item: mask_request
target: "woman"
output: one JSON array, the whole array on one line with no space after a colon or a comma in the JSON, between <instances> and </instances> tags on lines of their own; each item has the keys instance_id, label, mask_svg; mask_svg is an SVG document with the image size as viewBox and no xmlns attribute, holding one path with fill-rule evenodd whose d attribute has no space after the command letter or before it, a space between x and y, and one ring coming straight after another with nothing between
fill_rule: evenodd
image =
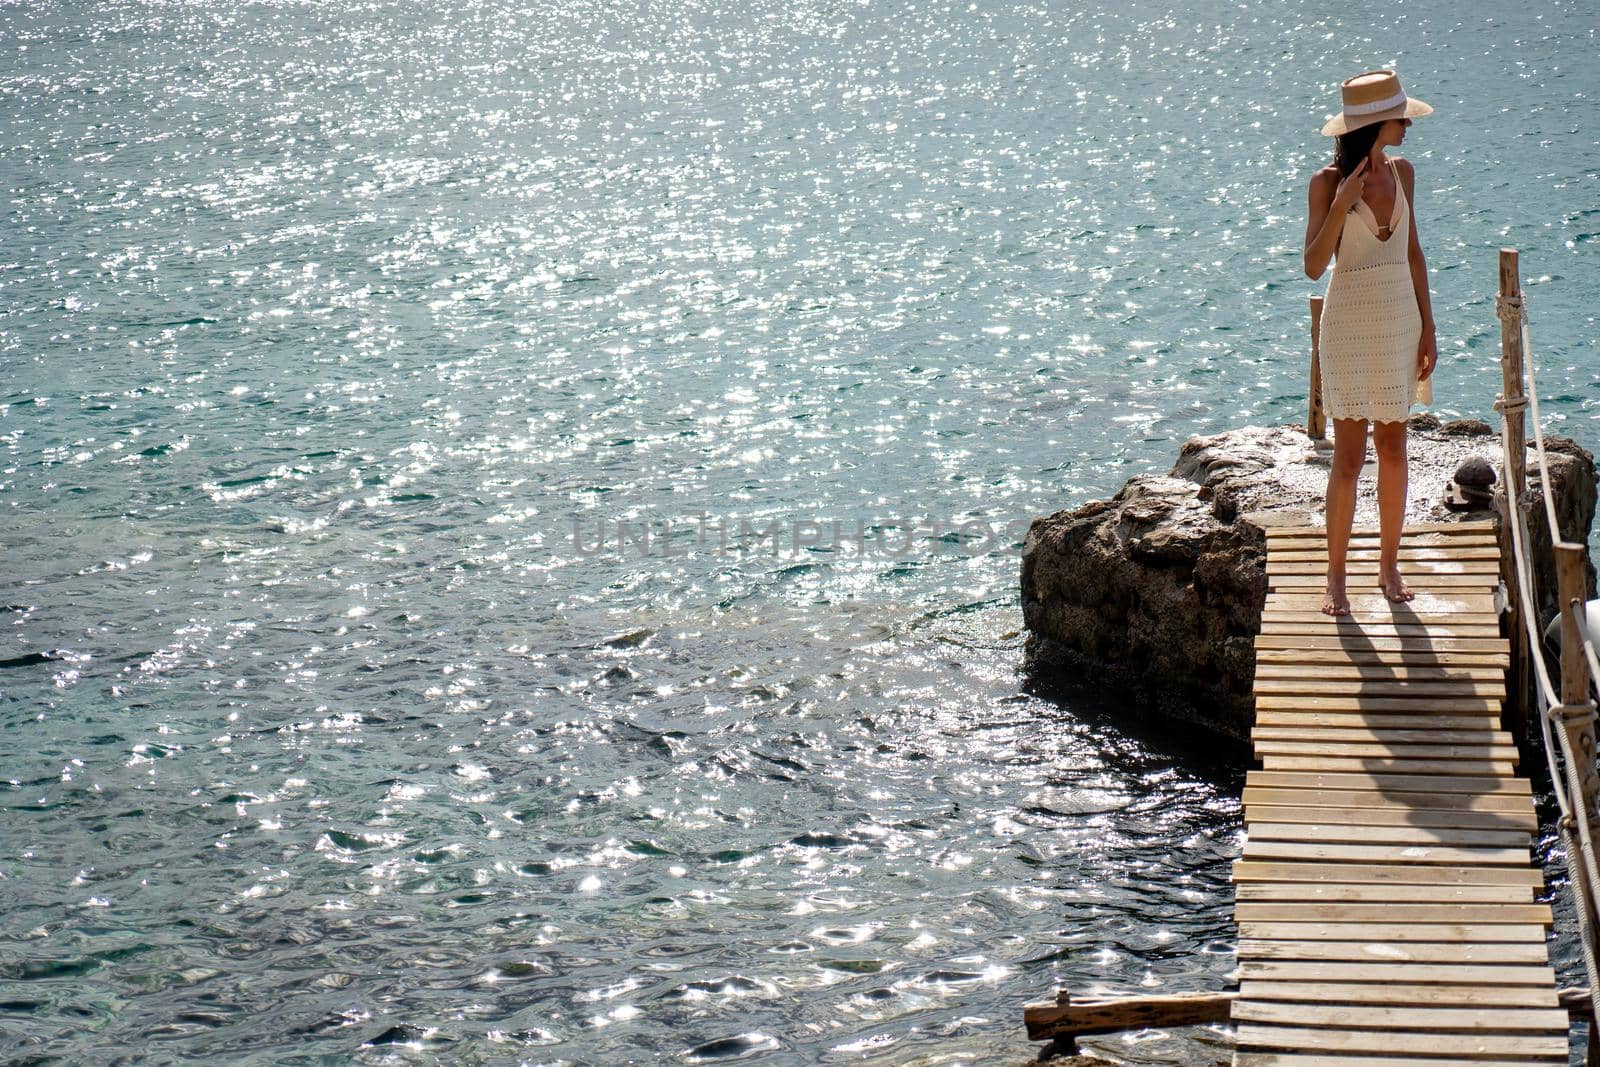
<instances>
[{"instance_id":1,"label":"woman","mask_svg":"<svg viewBox=\"0 0 1600 1067\"><path fill-rule=\"evenodd\" d=\"M1325 408L1334 425L1334 449L1326 497L1327 573L1323 613L1339 616L1351 613L1346 584L1346 557L1355 506L1357 477L1364 462L1369 422L1378 459L1378 497L1380 521L1380 586L1388 601L1399 603L1414 597L1399 571L1398 552L1407 498L1406 419L1412 402L1431 403L1430 377L1438 357L1424 258L1414 229L1414 170L1408 161L1384 153L1401 144L1413 118L1432 113L1430 105L1406 96L1394 71L1380 70L1357 75L1341 84L1343 111L1329 120L1321 133L1336 137L1335 161L1311 178L1304 260L1306 275L1317 280L1336 257L1322 312L1320 355Z\"/></svg>"}]
</instances>

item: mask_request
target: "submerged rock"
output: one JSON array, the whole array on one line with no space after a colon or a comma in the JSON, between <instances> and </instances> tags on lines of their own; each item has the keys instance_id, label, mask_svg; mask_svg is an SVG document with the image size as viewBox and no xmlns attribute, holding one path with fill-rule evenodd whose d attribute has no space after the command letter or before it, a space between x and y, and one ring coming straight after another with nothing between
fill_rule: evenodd
<instances>
[{"instance_id":1,"label":"submerged rock","mask_svg":"<svg viewBox=\"0 0 1600 1067\"><path fill-rule=\"evenodd\" d=\"M1129 711L1193 720L1244 740L1253 718L1254 645L1266 592L1266 527L1322 524L1328 459L1299 428L1248 427L1186 442L1170 474L1133 477L1115 497L1034 520L1023 547L1021 587L1029 669L1036 677L1061 673L1115 687L1126 694ZM1487 425L1470 419L1445 424L1425 413L1409 420L1410 489L1407 522L1470 521L1494 517L1490 510L1448 511L1444 505L1445 488L1462 462L1475 454L1498 467L1500 444ZM1570 440L1546 436L1556 512L1563 536L1586 543L1597 500L1594 458ZM1530 532L1539 584L1541 625L1555 614L1554 567L1536 463L1529 453ZM1376 525L1375 460L1370 452L1358 489L1356 524Z\"/></svg>"}]
</instances>

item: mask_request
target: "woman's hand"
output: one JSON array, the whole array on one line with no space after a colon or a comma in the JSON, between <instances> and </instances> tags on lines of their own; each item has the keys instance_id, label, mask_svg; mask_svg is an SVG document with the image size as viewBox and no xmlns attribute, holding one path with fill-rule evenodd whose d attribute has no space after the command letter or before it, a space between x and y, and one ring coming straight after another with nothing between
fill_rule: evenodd
<instances>
[{"instance_id":1,"label":"woman's hand","mask_svg":"<svg viewBox=\"0 0 1600 1067\"><path fill-rule=\"evenodd\" d=\"M1435 331L1431 328L1424 328L1419 343L1417 357L1418 381L1426 380L1431 377L1437 362L1437 351Z\"/></svg>"},{"instance_id":2,"label":"woman's hand","mask_svg":"<svg viewBox=\"0 0 1600 1067\"><path fill-rule=\"evenodd\" d=\"M1339 182L1334 194L1334 206L1346 211L1362 198L1370 158L1363 158L1351 172Z\"/></svg>"}]
</instances>

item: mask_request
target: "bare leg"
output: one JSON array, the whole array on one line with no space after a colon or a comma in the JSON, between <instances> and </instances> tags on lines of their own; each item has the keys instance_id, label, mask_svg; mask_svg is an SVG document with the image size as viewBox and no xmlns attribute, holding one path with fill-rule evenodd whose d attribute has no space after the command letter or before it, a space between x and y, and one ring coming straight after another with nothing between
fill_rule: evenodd
<instances>
[{"instance_id":1,"label":"bare leg","mask_svg":"<svg viewBox=\"0 0 1600 1067\"><path fill-rule=\"evenodd\" d=\"M1350 603L1346 588L1346 558L1355 507L1357 480L1365 458L1368 427L1366 420L1336 419L1334 423L1334 452L1330 465L1325 511L1328 558L1325 596L1322 611L1329 615L1341 616L1350 614Z\"/></svg>"},{"instance_id":2,"label":"bare leg","mask_svg":"<svg viewBox=\"0 0 1600 1067\"><path fill-rule=\"evenodd\" d=\"M1398 564L1398 552L1406 508L1408 473L1405 421L1374 423L1373 441L1378 460L1378 498L1380 518L1380 568L1379 583L1387 599L1395 603L1410 601L1415 595L1401 577Z\"/></svg>"}]
</instances>

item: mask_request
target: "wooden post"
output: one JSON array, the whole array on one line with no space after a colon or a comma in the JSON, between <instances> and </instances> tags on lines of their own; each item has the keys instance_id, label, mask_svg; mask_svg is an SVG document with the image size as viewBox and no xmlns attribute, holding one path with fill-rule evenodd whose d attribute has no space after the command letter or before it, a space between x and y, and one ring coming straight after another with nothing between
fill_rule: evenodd
<instances>
[{"instance_id":1,"label":"wooden post","mask_svg":"<svg viewBox=\"0 0 1600 1067\"><path fill-rule=\"evenodd\" d=\"M1557 539L1559 531L1552 531L1557 575L1561 646L1560 698L1569 711L1560 726L1569 733L1572 763L1567 769L1570 797L1576 809L1572 814L1592 835L1596 826L1597 798L1600 794L1600 772L1596 763L1595 715L1587 660L1582 646L1587 635L1579 625L1579 613L1585 612L1586 584L1585 578L1586 546ZM1574 884L1589 889L1575 905L1586 910L1588 936L1592 939L1600 935L1600 921L1592 907L1592 895L1600 887L1588 886L1582 871L1582 858L1573 855L1568 861L1574 868ZM1600 1042L1596 1038L1596 1024L1592 1022L1584 1061L1592 1066L1600 1062ZM1587 705L1591 710L1587 716L1570 717L1570 709ZM1583 839L1576 828L1571 836L1574 846Z\"/></svg>"},{"instance_id":2,"label":"wooden post","mask_svg":"<svg viewBox=\"0 0 1600 1067\"><path fill-rule=\"evenodd\" d=\"M1308 436L1314 441L1326 440L1326 423L1321 384L1320 355L1320 320L1324 301L1322 297L1310 297L1311 338L1310 391L1308 406L1307 428Z\"/></svg>"},{"instance_id":3,"label":"wooden post","mask_svg":"<svg viewBox=\"0 0 1600 1067\"><path fill-rule=\"evenodd\" d=\"M1502 248L1499 255L1499 281L1497 312L1501 320L1502 362L1502 391L1497 403L1504 426L1506 484L1500 485L1495 499L1500 511L1501 576L1508 593L1507 629L1511 640L1511 660L1508 672L1507 728L1523 737L1531 711L1534 680L1531 652L1524 637L1524 612L1532 612L1535 630L1539 629L1537 589L1529 589L1534 602L1522 604L1516 573L1510 526L1523 504L1526 487L1525 393L1520 315L1508 316L1505 305L1510 298L1520 299L1519 259L1517 250ZM1552 541L1559 539L1559 531L1550 531ZM1534 579L1530 562L1530 583Z\"/></svg>"},{"instance_id":4,"label":"wooden post","mask_svg":"<svg viewBox=\"0 0 1600 1067\"><path fill-rule=\"evenodd\" d=\"M1504 407L1503 416L1506 421L1508 451L1506 462L1510 483L1506 488L1513 502L1519 506L1526 487L1526 451L1525 418L1521 404L1525 399L1524 382L1524 358L1520 315L1506 315L1500 310L1508 300L1520 300L1519 255L1515 249L1502 248L1499 253L1499 299L1496 309L1501 318L1502 365L1503 390L1500 399ZM1560 537L1557 531L1551 531L1552 541Z\"/></svg>"},{"instance_id":5,"label":"wooden post","mask_svg":"<svg viewBox=\"0 0 1600 1067\"><path fill-rule=\"evenodd\" d=\"M1585 613L1587 546L1559 540L1553 546L1557 571L1561 633L1561 660L1560 693L1562 704L1569 708L1587 705L1593 709L1588 663L1582 646L1588 635L1580 628L1579 617ZM1579 809L1572 814L1594 828L1600 793L1600 770L1596 763L1595 719L1592 713L1580 722L1573 738L1573 755L1576 765L1568 770L1574 792L1573 803ZM1600 924L1591 928L1600 935Z\"/></svg>"},{"instance_id":6,"label":"wooden post","mask_svg":"<svg viewBox=\"0 0 1600 1067\"><path fill-rule=\"evenodd\" d=\"M1535 676L1531 650L1524 630L1523 613L1525 607L1520 596L1511 523L1518 521L1514 503L1502 484L1494 488L1493 505L1498 514L1499 572L1501 582L1506 590L1507 609L1502 618L1502 631L1509 641L1509 661L1506 678L1507 694L1503 715L1504 727L1518 739L1527 737L1529 718L1533 714ZM1537 632L1537 601L1525 610L1534 611L1535 628ZM1530 562L1530 582L1535 577Z\"/></svg>"},{"instance_id":7,"label":"wooden post","mask_svg":"<svg viewBox=\"0 0 1600 1067\"><path fill-rule=\"evenodd\" d=\"M1564 704L1580 704L1589 700L1589 674L1587 660L1580 647L1585 635L1574 612L1583 612L1585 600L1584 563L1586 559L1586 547L1559 539L1554 546L1557 568L1558 586L1562 610L1562 651L1561 696Z\"/></svg>"},{"instance_id":8,"label":"wooden post","mask_svg":"<svg viewBox=\"0 0 1600 1067\"><path fill-rule=\"evenodd\" d=\"M1579 625L1578 616L1585 612L1585 578L1586 546L1558 540L1554 546L1558 583L1561 626L1561 701L1569 707L1591 703L1590 680L1587 660L1582 647L1586 635ZM1593 825L1598 809L1596 799L1600 792L1600 770L1596 766L1594 723L1592 717L1579 732L1577 739L1580 746L1573 756L1580 762L1576 770L1581 791L1581 817Z\"/></svg>"}]
</instances>

